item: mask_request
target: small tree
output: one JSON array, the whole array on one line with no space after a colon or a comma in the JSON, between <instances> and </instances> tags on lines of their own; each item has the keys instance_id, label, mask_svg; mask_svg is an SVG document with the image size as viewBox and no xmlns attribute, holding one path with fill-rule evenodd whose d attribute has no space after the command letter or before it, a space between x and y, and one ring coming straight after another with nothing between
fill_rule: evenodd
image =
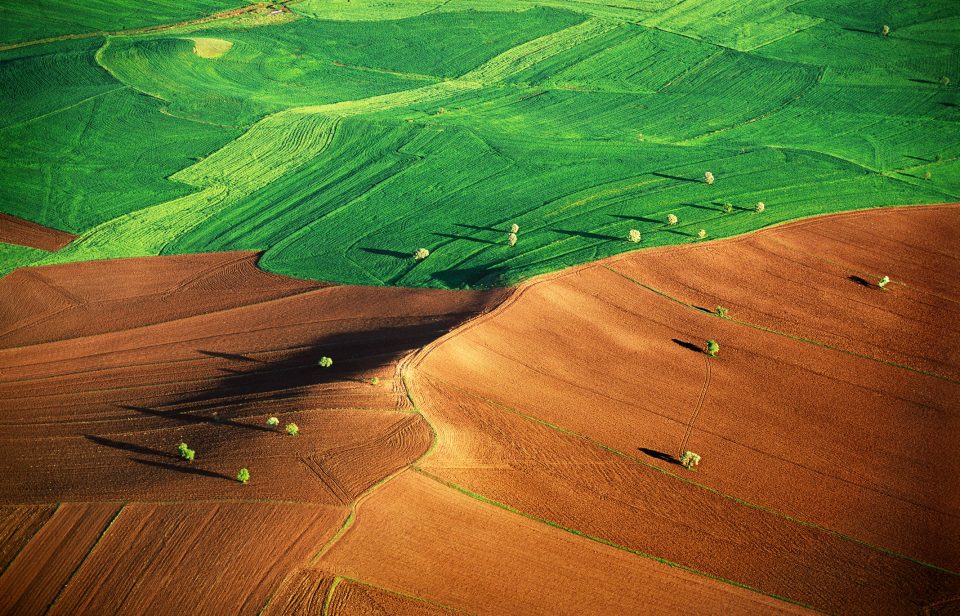
<instances>
[{"instance_id":1,"label":"small tree","mask_svg":"<svg viewBox=\"0 0 960 616\"><path fill-rule=\"evenodd\" d=\"M375 376L370 379L370 384L374 386L378 386L380 383L380 378Z\"/></svg>"},{"instance_id":2,"label":"small tree","mask_svg":"<svg viewBox=\"0 0 960 616\"><path fill-rule=\"evenodd\" d=\"M517 243L518 238L516 232L512 232L508 234L508 242L511 247L514 247Z\"/></svg>"},{"instance_id":3,"label":"small tree","mask_svg":"<svg viewBox=\"0 0 960 616\"><path fill-rule=\"evenodd\" d=\"M716 314L722 318L726 318L728 313L728 309L724 307L720 306L716 306Z\"/></svg>"},{"instance_id":4,"label":"small tree","mask_svg":"<svg viewBox=\"0 0 960 616\"><path fill-rule=\"evenodd\" d=\"M716 357L720 349L719 345L716 341L712 340L708 340L706 344L706 353L711 357Z\"/></svg>"},{"instance_id":5,"label":"small tree","mask_svg":"<svg viewBox=\"0 0 960 616\"><path fill-rule=\"evenodd\" d=\"M518 227L520 226L515 223L511 225L510 229L510 233L514 234L518 233L520 228Z\"/></svg>"},{"instance_id":6,"label":"small tree","mask_svg":"<svg viewBox=\"0 0 960 616\"><path fill-rule=\"evenodd\" d=\"M250 477L249 469L245 468L241 468L238 472L236 478L240 483L245 484L249 481Z\"/></svg>"},{"instance_id":7,"label":"small tree","mask_svg":"<svg viewBox=\"0 0 960 616\"><path fill-rule=\"evenodd\" d=\"M890 31L891 31L889 26L885 24L883 24L881 30L881 35L885 37L889 35Z\"/></svg>"},{"instance_id":8,"label":"small tree","mask_svg":"<svg viewBox=\"0 0 960 616\"><path fill-rule=\"evenodd\" d=\"M288 423L285 427L286 432L291 436L299 436L299 427L294 423Z\"/></svg>"},{"instance_id":9,"label":"small tree","mask_svg":"<svg viewBox=\"0 0 960 616\"><path fill-rule=\"evenodd\" d=\"M328 368L332 366L333 362L332 358L326 356L322 356L318 362L319 367Z\"/></svg>"},{"instance_id":10,"label":"small tree","mask_svg":"<svg viewBox=\"0 0 960 616\"><path fill-rule=\"evenodd\" d=\"M689 470L696 470L696 468L700 462L701 456L691 451L687 451L683 453L680 459L680 463Z\"/></svg>"},{"instance_id":11,"label":"small tree","mask_svg":"<svg viewBox=\"0 0 960 616\"><path fill-rule=\"evenodd\" d=\"M704 175L704 177L706 184L711 185L715 182L715 178L712 172L708 171L706 171Z\"/></svg>"},{"instance_id":12,"label":"small tree","mask_svg":"<svg viewBox=\"0 0 960 616\"><path fill-rule=\"evenodd\" d=\"M413 255L415 260L420 261L427 258L430 254L429 250L425 248L418 248Z\"/></svg>"},{"instance_id":13,"label":"small tree","mask_svg":"<svg viewBox=\"0 0 960 616\"><path fill-rule=\"evenodd\" d=\"M733 210L733 205L729 202L725 202L722 207L723 214L724 213L731 213Z\"/></svg>"},{"instance_id":14,"label":"small tree","mask_svg":"<svg viewBox=\"0 0 960 616\"><path fill-rule=\"evenodd\" d=\"M707 234L706 230L704 229L700 229L697 233L697 238L702 240L702 239L706 238Z\"/></svg>"},{"instance_id":15,"label":"small tree","mask_svg":"<svg viewBox=\"0 0 960 616\"><path fill-rule=\"evenodd\" d=\"M185 442L181 442L178 446L178 452L181 458L189 462L194 461L195 457L195 451L189 448Z\"/></svg>"},{"instance_id":16,"label":"small tree","mask_svg":"<svg viewBox=\"0 0 960 616\"><path fill-rule=\"evenodd\" d=\"M932 175L931 171L928 170L924 172L923 177L924 180L930 180L932 177Z\"/></svg>"},{"instance_id":17,"label":"small tree","mask_svg":"<svg viewBox=\"0 0 960 616\"><path fill-rule=\"evenodd\" d=\"M949 77L947 76L942 76L940 80L940 82L943 86L947 87L950 85L951 81Z\"/></svg>"},{"instance_id":18,"label":"small tree","mask_svg":"<svg viewBox=\"0 0 960 616\"><path fill-rule=\"evenodd\" d=\"M765 210L765 203L761 201L756 204L755 209L756 213L763 213Z\"/></svg>"},{"instance_id":19,"label":"small tree","mask_svg":"<svg viewBox=\"0 0 960 616\"><path fill-rule=\"evenodd\" d=\"M271 417L266 420L266 425L270 427L277 427L279 424L279 419L276 417Z\"/></svg>"},{"instance_id":20,"label":"small tree","mask_svg":"<svg viewBox=\"0 0 960 616\"><path fill-rule=\"evenodd\" d=\"M889 276L884 275L886 276L881 277L878 282L878 286L882 289L886 287L891 281L889 277Z\"/></svg>"},{"instance_id":21,"label":"small tree","mask_svg":"<svg viewBox=\"0 0 960 616\"><path fill-rule=\"evenodd\" d=\"M636 229L631 229L628 234L628 241L632 243L639 243L642 239L640 231Z\"/></svg>"},{"instance_id":22,"label":"small tree","mask_svg":"<svg viewBox=\"0 0 960 616\"><path fill-rule=\"evenodd\" d=\"M671 225L676 225L678 222L678 218L677 216L673 214L669 214L666 219L668 224Z\"/></svg>"}]
</instances>

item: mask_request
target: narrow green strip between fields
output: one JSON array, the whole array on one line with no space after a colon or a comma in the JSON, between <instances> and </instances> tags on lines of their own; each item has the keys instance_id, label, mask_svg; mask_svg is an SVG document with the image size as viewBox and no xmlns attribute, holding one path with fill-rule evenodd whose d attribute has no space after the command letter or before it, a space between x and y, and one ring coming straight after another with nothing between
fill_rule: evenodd
<instances>
[{"instance_id":1,"label":"narrow green strip between fields","mask_svg":"<svg viewBox=\"0 0 960 616\"><path fill-rule=\"evenodd\" d=\"M702 314L708 315L757 330L788 338L846 354L862 359L872 361L952 383L960 384L960 380L895 362L866 355L811 339L729 317L721 317L713 312L707 311L672 296L664 292L635 279L628 275L616 269L605 264L601 264L602 267L661 297Z\"/></svg>"},{"instance_id":2,"label":"narrow green strip between fields","mask_svg":"<svg viewBox=\"0 0 960 616\"><path fill-rule=\"evenodd\" d=\"M481 400L504 411L544 426L563 434L576 438L664 475L716 495L740 505L779 517L802 526L814 529L883 554L889 556L908 561L921 566L952 575L960 577L960 573L938 566L856 538L840 532L740 498L723 492L715 488L692 480L635 457L578 432L557 425L527 414L517 409L498 401L486 398L459 386L431 375L430 378L460 392Z\"/></svg>"},{"instance_id":3,"label":"narrow green strip between fields","mask_svg":"<svg viewBox=\"0 0 960 616\"><path fill-rule=\"evenodd\" d=\"M417 466L411 466L412 470L440 484L457 491L473 499L499 508L531 520L594 542L626 552L704 577L750 591L765 596L822 613L826 613L805 603L764 591L736 581L713 575L703 571L641 551L631 549L599 537L593 536L571 528L566 527L552 521L540 518L523 512L506 504L488 498L472 491L460 485L437 476Z\"/></svg>"}]
</instances>

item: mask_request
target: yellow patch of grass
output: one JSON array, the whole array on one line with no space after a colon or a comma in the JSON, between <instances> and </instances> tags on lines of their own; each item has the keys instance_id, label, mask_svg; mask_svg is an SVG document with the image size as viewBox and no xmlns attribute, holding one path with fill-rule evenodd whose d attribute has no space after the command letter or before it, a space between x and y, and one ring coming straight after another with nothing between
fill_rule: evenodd
<instances>
[{"instance_id":1,"label":"yellow patch of grass","mask_svg":"<svg viewBox=\"0 0 960 616\"><path fill-rule=\"evenodd\" d=\"M223 55L233 47L233 42L221 39L196 37L191 39L194 43L193 52L200 57L210 59L217 58Z\"/></svg>"}]
</instances>

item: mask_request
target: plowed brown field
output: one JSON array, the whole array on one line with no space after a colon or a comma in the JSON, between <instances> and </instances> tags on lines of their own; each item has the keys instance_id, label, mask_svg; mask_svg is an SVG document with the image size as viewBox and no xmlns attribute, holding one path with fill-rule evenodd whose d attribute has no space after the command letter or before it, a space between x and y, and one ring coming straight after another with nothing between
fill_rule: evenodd
<instances>
[{"instance_id":1,"label":"plowed brown field","mask_svg":"<svg viewBox=\"0 0 960 616\"><path fill-rule=\"evenodd\" d=\"M960 205L850 213L805 221L730 240L628 254L530 281L514 291L466 292L331 286L265 274L248 252L125 260L17 270L0 285L0 613L498 614L735 613L940 614L960 606L960 432L960 270L952 240L960 231ZM703 455L698 471L686 470L675 461L684 449ZM700 350L708 338L720 342L719 357L710 359ZM197 451L193 464L176 456L181 440ZM246 486L233 480L241 465L252 473ZM287 422L299 424L300 437L283 433ZM894 279L884 291L874 284L884 274ZM729 309L728 319L709 312L719 304ZM316 365L322 355L334 358L330 369Z\"/></svg>"},{"instance_id":2,"label":"plowed brown field","mask_svg":"<svg viewBox=\"0 0 960 616\"><path fill-rule=\"evenodd\" d=\"M56 251L70 243L76 236L67 232L40 225L8 214L0 213L0 243L16 244L48 251Z\"/></svg>"}]
</instances>

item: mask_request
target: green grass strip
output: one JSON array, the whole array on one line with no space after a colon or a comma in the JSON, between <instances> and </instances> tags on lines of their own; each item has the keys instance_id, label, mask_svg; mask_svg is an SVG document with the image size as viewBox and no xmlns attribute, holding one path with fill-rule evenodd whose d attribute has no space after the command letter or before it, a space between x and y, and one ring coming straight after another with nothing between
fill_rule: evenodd
<instances>
[{"instance_id":1,"label":"green grass strip","mask_svg":"<svg viewBox=\"0 0 960 616\"><path fill-rule=\"evenodd\" d=\"M662 297L692 310L754 329L847 354L862 359L868 360L931 377L959 385L960 381L949 377L898 363L867 355L811 339L729 317L721 317L714 313L695 306L637 280L622 272L606 265L600 265L606 269L632 282L637 285Z\"/></svg>"},{"instance_id":2,"label":"green grass strip","mask_svg":"<svg viewBox=\"0 0 960 616\"><path fill-rule=\"evenodd\" d=\"M481 502L492 505L523 517L592 541L664 564L676 568L717 581L747 590L788 603L823 613L825 613L815 607L793 599L766 592L742 583L715 575L641 551L635 550L589 534L523 512L506 504L496 501L474 492L458 484L449 481L432 474L416 466L411 466L412 470L428 478Z\"/></svg>"}]
</instances>

